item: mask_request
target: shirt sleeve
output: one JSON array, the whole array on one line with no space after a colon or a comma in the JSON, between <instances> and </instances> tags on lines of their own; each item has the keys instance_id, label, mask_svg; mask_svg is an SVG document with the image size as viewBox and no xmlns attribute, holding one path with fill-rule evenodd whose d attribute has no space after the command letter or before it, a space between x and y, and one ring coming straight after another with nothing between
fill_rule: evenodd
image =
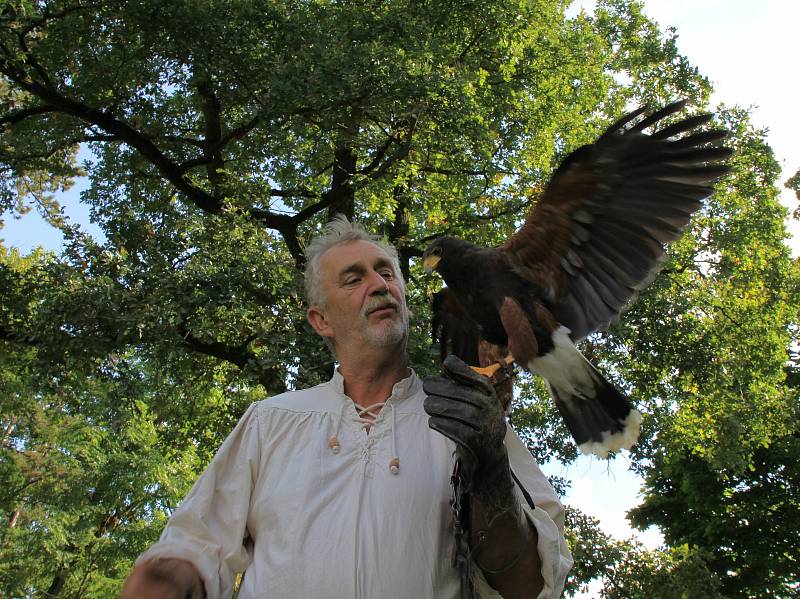
<instances>
[{"instance_id":1,"label":"shirt sleeve","mask_svg":"<svg viewBox=\"0 0 800 599\"><path fill-rule=\"evenodd\" d=\"M245 541L247 534L246 524L253 485L257 475L260 458L258 404L252 404L222 445L209 465L171 517L158 541L137 559L137 563L150 558L178 558L188 560L198 569L205 585L207 599L231 598L237 573L244 571L252 560L252 554Z\"/></svg>"},{"instance_id":2,"label":"shirt sleeve","mask_svg":"<svg viewBox=\"0 0 800 599\"><path fill-rule=\"evenodd\" d=\"M563 592L567 575L573 564L573 560L564 536L564 509L553 488L513 429L509 425L504 442L508 453L510 466L518 480L532 499L535 508L531 508L521 491L517 489L521 505L531 525L535 527L538 537L538 550L541 563L544 586L537 599L557 599ZM492 599L501 597L486 581L479 568L475 568L477 576L475 582L478 595L482 599Z\"/></svg>"}]
</instances>

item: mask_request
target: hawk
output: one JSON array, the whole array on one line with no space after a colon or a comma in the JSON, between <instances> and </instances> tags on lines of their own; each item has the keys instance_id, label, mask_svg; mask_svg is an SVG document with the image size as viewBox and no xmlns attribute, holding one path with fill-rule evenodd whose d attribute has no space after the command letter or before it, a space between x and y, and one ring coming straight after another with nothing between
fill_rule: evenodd
<instances>
[{"instance_id":1,"label":"hawk","mask_svg":"<svg viewBox=\"0 0 800 599\"><path fill-rule=\"evenodd\" d=\"M713 118L710 114L691 115L666 125L662 122L685 108L682 100L651 113L646 106L629 113L611 125L595 142L578 148L563 160L519 230L498 247L484 247L450 236L436 238L423 254L423 264L428 271L437 270L447 286L434 301L434 325L443 348L450 347L469 364L486 363L486 356L508 354L500 364L516 364L543 377L566 425L582 452L604 457L620 449L629 449L637 441L642 417L622 392L605 378L575 347L575 343L613 321L657 272L665 256L665 245L678 237L715 183L729 170L726 162L732 151L721 144L728 131L704 126ZM482 372L491 375L498 365Z\"/></svg>"}]
</instances>

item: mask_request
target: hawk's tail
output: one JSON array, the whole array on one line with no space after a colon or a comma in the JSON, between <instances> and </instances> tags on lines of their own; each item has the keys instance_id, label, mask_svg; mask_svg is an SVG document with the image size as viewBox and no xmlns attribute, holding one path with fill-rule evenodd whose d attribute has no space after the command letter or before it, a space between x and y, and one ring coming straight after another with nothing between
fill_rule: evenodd
<instances>
[{"instance_id":1,"label":"hawk's tail","mask_svg":"<svg viewBox=\"0 0 800 599\"><path fill-rule=\"evenodd\" d=\"M568 329L561 327L552 334L553 347L549 352L533 359L529 365L530 369L544 377L559 410L582 453L591 453L604 458L610 453L622 449L629 449L638 439L642 417L618 388L606 380L597 370L574 346L568 335Z\"/></svg>"},{"instance_id":2,"label":"hawk's tail","mask_svg":"<svg viewBox=\"0 0 800 599\"><path fill-rule=\"evenodd\" d=\"M549 384L551 393L555 399L557 407L582 453L593 454L605 459L608 454L623 449L630 449L638 439L642 417L639 411L633 408L625 396L613 385L607 381L587 362L587 366L591 369L595 385L588 394L568 393Z\"/></svg>"}]
</instances>

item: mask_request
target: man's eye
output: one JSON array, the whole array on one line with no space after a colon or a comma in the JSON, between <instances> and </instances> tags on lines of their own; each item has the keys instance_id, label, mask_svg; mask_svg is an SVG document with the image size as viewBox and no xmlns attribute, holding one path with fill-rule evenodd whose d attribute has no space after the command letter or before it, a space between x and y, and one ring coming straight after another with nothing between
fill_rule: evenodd
<instances>
[{"instance_id":1,"label":"man's eye","mask_svg":"<svg viewBox=\"0 0 800 599\"><path fill-rule=\"evenodd\" d=\"M390 270L385 270L380 272L381 276L386 279L390 280L394 278L394 273Z\"/></svg>"},{"instance_id":2,"label":"man's eye","mask_svg":"<svg viewBox=\"0 0 800 599\"><path fill-rule=\"evenodd\" d=\"M360 277L351 277L353 278L349 278L345 281L345 285L352 285L356 284L360 281Z\"/></svg>"}]
</instances>

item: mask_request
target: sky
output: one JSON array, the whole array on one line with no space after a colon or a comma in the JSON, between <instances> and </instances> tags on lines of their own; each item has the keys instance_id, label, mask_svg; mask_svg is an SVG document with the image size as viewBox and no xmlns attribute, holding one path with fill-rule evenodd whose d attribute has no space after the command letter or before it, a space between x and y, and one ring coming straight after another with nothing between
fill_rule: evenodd
<instances>
[{"instance_id":1,"label":"sky","mask_svg":"<svg viewBox=\"0 0 800 599\"><path fill-rule=\"evenodd\" d=\"M678 49L715 85L712 107L720 103L751 108L751 120L756 126L768 129L768 139L783 170L782 183L800 168L800 121L796 113L799 95L796 61L800 55L800 36L796 30L800 21L800 2L793 0L645 0L645 12L664 28L674 26L678 33ZM610 462L584 457L568 468L557 465L547 465L544 471L569 478L572 483L566 502L599 519L604 530L617 538L636 536L653 549L663 540L655 528L642 533L631 529L624 514L639 503L640 480L629 471L627 458L623 455ZM60 234L43 226L36 214L32 213L19 220L5 218L5 227L0 232L6 246L18 246L24 253L39 244L57 250L61 243ZM76 201L81 184L64 197L65 210L73 222L88 223L88 210ZM791 242L795 256L800 255L800 225L792 221L788 227L795 237ZM793 193L784 188L780 199L792 211L799 204ZM594 0L581 0L574 3L570 10L593 9ZM593 588L580 599L597 597L597 588ZM99 235L99 229L89 227L93 234Z\"/></svg>"}]
</instances>

